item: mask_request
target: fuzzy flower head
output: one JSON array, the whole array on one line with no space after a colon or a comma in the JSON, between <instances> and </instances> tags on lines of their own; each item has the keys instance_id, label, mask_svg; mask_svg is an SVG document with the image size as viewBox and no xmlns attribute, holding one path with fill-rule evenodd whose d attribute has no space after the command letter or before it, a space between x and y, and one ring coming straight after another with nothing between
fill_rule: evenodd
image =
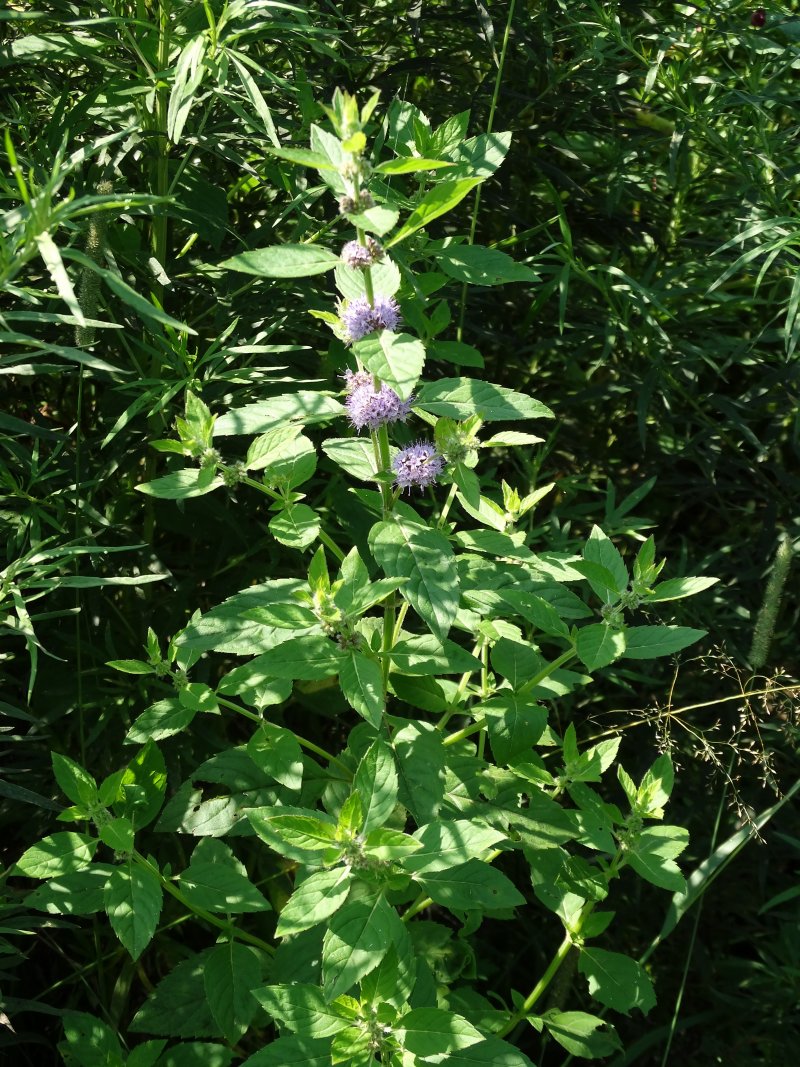
<instances>
[{"instance_id":1,"label":"fuzzy flower head","mask_svg":"<svg viewBox=\"0 0 800 1067\"><path fill-rule=\"evenodd\" d=\"M368 334L381 329L395 330L400 322L399 306L392 297L376 296L372 306L366 297L359 297L350 301L340 309L340 316L345 334L345 339L350 343L360 340Z\"/></svg>"},{"instance_id":2,"label":"fuzzy flower head","mask_svg":"<svg viewBox=\"0 0 800 1067\"><path fill-rule=\"evenodd\" d=\"M376 392L370 376L369 382L360 385L352 390L345 403L348 418L355 429L359 431L365 427L371 430L376 430L382 425L399 421L404 422L410 413L413 402L413 396L403 401L396 392L387 385L382 385ZM358 372L352 375L353 379L366 372Z\"/></svg>"},{"instance_id":3,"label":"fuzzy flower head","mask_svg":"<svg viewBox=\"0 0 800 1067\"><path fill-rule=\"evenodd\" d=\"M431 443L419 442L401 450L392 461L392 469L395 475L395 485L404 490L416 487L424 488L433 484L444 469L444 460Z\"/></svg>"},{"instance_id":4,"label":"fuzzy flower head","mask_svg":"<svg viewBox=\"0 0 800 1067\"><path fill-rule=\"evenodd\" d=\"M365 370L360 370L354 371L349 368L345 370L343 377L345 382L345 389L348 393L352 393L362 386L367 386L371 387L373 383L373 375L369 372Z\"/></svg>"},{"instance_id":5,"label":"fuzzy flower head","mask_svg":"<svg viewBox=\"0 0 800 1067\"><path fill-rule=\"evenodd\" d=\"M347 266L353 269L365 269L371 266L373 259L370 249L355 239L346 243L343 247L341 253L341 259Z\"/></svg>"}]
</instances>

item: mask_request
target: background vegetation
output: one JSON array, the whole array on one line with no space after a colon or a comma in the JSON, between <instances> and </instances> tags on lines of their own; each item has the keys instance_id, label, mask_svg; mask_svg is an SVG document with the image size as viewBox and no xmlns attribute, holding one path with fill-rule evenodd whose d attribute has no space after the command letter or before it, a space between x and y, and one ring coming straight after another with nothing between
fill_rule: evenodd
<instances>
[{"instance_id":1,"label":"background vegetation","mask_svg":"<svg viewBox=\"0 0 800 1067\"><path fill-rule=\"evenodd\" d=\"M692 832L684 870L700 868L703 899L647 961L660 995L656 1010L617 1022L627 1050L613 1064L710 1063L790 1065L799 1042L800 942L797 919L800 830L792 803L780 806L754 838L753 829L798 779L796 689L798 604L791 575L769 649L753 656L754 623L779 544L798 537L798 345L800 334L797 114L800 25L791 2L758 12L746 3L437 2L327 3L56 3L44 9L17 3L1 13L0 54L5 145L0 441L3 643L1 824L5 868L50 828L61 797L51 775L50 751L70 755L101 777L121 764L123 737L150 698L134 677L112 673L106 661L139 656L150 625L163 637L251 582L294 574L295 560L267 533L263 509L220 494L175 504L147 499L133 489L167 469L147 441L169 436L191 388L215 411L301 388L338 387L344 351L306 311L321 306L316 278L285 286L219 269L226 257L269 243L314 241L336 226L315 175L267 154L268 147L304 146L335 86L417 105L434 125L469 109L471 130L511 130L506 163L440 228L507 251L537 272L538 283L486 289L451 286L448 337L480 349L488 381L531 392L558 416L543 447L493 455L489 480L505 478L523 493L555 481L531 521L531 542L574 550L596 521L629 552L652 530L675 572L719 575L718 587L682 608L680 621L710 631L699 653L648 671L619 667L587 696L573 695L551 708L561 727L574 720L584 738L622 732L626 763L642 772L667 742L680 772L671 817ZM14 1064L57 1063L63 1009L97 1013L123 1032L156 979L183 957L181 927L163 930L146 972L97 923L39 913L24 903L31 886L13 875L4 881L0 982L5 1005L0 1047ZM483 979L522 989L553 951L532 929L500 923L478 965ZM178 781L228 742L228 723L208 717L166 749L170 779ZM620 901L626 953L647 952L663 923L664 896L639 889ZM338 469L322 461L314 485L314 501L353 535ZM336 706L325 716L309 694L306 709L318 740L337 736ZM537 1041L526 1050L542 1067L563 1062L564 1051Z\"/></svg>"}]
</instances>

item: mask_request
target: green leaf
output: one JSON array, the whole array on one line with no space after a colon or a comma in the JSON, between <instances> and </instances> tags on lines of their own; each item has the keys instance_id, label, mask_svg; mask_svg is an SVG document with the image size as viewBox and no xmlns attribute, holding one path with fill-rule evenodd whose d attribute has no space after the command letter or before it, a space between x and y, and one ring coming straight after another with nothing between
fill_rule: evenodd
<instances>
[{"instance_id":1,"label":"green leaf","mask_svg":"<svg viewBox=\"0 0 800 1067\"><path fill-rule=\"evenodd\" d=\"M206 911L236 914L271 910L268 901L246 876L233 867L213 862L194 862L178 877L181 890L191 904Z\"/></svg>"},{"instance_id":2,"label":"green leaf","mask_svg":"<svg viewBox=\"0 0 800 1067\"><path fill-rule=\"evenodd\" d=\"M269 154L297 165L312 167L318 170L336 171L336 168L324 154L303 148L282 148L267 148Z\"/></svg>"},{"instance_id":3,"label":"green leaf","mask_svg":"<svg viewBox=\"0 0 800 1067\"><path fill-rule=\"evenodd\" d=\"M462 342L454 341L443 341L435 340L428 345L427 351L430 358L443 360L460 366L484 368L484 360L480 352L473 347Z\"/></svg>"},{"instance_id":4,"label":"green leaf","mask_svg":"<svg viewBox=\"0 0 800 1067\"><path fill-rule=\"evenodd\" d=\"M538 418L553 418L553 412L543 404L524 394L482 380L463 378L442 379L427 383L419 390L415 405L435 415L461 420L477 414L484 422Z\"/></svg>"},{"instance_id":5,"label":"green leaf","mask_svg":"<svg viewBox=\"0 0 800 1067\"><path fill-rule=\"evenodd\" d=\"M604 567L610 572L614 579L614 591L620 594L627 588L629 577L627 568L619 552L610 540L599 527L594 526L583 550L584 559Z\"/></svg>"},{"instance_id":6,"label":"green leaf","mask_svg":"<svg viewBox=\"0 0 800 1067\"><path fill-rule=\"evenodd\" d=\"M617 659L625 653L626 643L625 633L602 623L582 627L578 632L575 649L580 660L589 671L593 671L605 666Z\"/></svg>"},{"instance_id":7,"label":"green leaf","mask_svg":"<svg viewBox=\"0 0 800 1067\"><path fill-rule=\"evenodd\" d=\"M334 268L340 261L339 257L327 249L313 244L303 244L299 245L285 244L241 253L222 262L219 267L262 277L277 278L292 278L316 275Z\"/></svg>"},{"instance_id":8,"label":"green leaf","mask_svg":"<svg viewBox=\"0 0 800 1067\"><path fill-rule=\"evenodd\" d=\"M541 670L544 662L532 645L504 638L500 638L492 648L490 658L493 669L507 679L512 688L516 690L521 688Z\"/></svg>"},{"instance_id":9,"label":"green leaf","mask_svg":"<svg viewBox=\"0 0 800 1067\"><path fill-rule=\"evenodd\" d=\"M65 1042L59 1043L58 1047L64 1062L70 1064L74 1063L84 1067L123 1067L124 1062L122 1048L117 1034L106 1024L86 1013L74 1011L66 1011L63 1016Z\"/></svg>"},{"instance_id":10,"label":"green leaf","mask_svg":"<svg viewBox=\"0 0 800 1067\"><path fill-rule=\"evenodd\" d=\"M79 871L90 864L98 844L97 840L87 835L67 831L47 836L26 850L14 866L15 870L26 877L43 879L59 877Z\"/></svg>"},{"instance_id":11,"label":"green leaf","mask_svg":"<svg viewBox=\"0 0 800 1067\"><path fill-rule=\"evenodd\" d=\"M720 579L712 577L686 577L666 580L655 587L654 591L647 596L647 603L673 600L694 595L701 592L717 583Z\"/></svg>"},{"instance_id":12,"label":"green leaf","mask_svg":"<svg viewBox=\"0 0 800 1067\"><path fill-rule=\"evenodd\" d=\"M157 1067L229 1067L234 1054L232 1050L217 1043L186 1042L171 1047L159 1058Z\"/></svg>"},{"instance_id":13,"label":"green leaf","mask_svg":"<svg viewBox=\"0 0 800 1067\"><path fill-rule=\"evenodd\" d=\"M482 1041L483 1035L463 1017L443 1009L431 1007L415 1008L399 1019L394 1031L403 1047L414 1055L423 1059L433 1057L439 1058L444 1054L469 1047ZM449 1064L449 1057L444 1061Z\"/></svg>"},{"instance_id":14,"label":"green leaf","mask_svg":"<svg viewBox=\"0 0 800 1067\"><path fill-rule=\"evenodd\" d=\"M580 1011L563 1012L553 1011L541 1018L548 1031L559 1044L573 1055L589 1059L602 1058L622 1049L622 1045L614 1028L603 1019Z\"/></svg>"},{"instance_id":15,"label":"green leaf","mask_svg":"<svg viewBox=\"0 0 800 1067\"><path fill-rule=\"evenodd\" d=\"M458 611L459 593L458 577L453 551L447 539L437 531L413 522L400 515L395 515L393 520L377 523L370 532L370 547L377 562L389 578L408 578L401 591L404 597L440 640L445 639Z\"/></svg>"},{"instance_id":16,"label":"green leaf","mask_svg":"<svg viewBox=\"0 0 800 1067\"><path fill-rule=\"evenodd\" d=\"M525 899L506 876L488 864L477 859L473 859L461 865L440 871L427 872L417 875L417 879L431 898L437 903L452 910L465 911L480 909L490 911L500 910L524 905Z\"/></svg>"},{"instance_id":17,"label":"green leaf","mask_svg":"<svg viewBox=\"0 0 800 1067\"><path fill-rule=\"evenodd\" d=\"M444 160L428 159L413 157L397 157L397 158L385 161L377 165L374 169L374 173L389 174L401 174L412 173L424 170L430 170L444 168L453 166L452 162Z\"/></svg>"},{"instance_id":18,"label":"green leaf","mask_svg":"<svg viewBox=\"0 0 800 1067\"><path fill-rule=\"evenodd\" d=\"M280 459L295 453L293 444L300 434L302 429L301 424L289 422L278 425L255 438L250 444L245 460L245 467L249 470L261 470Z\"/></svg>"},{"instance_id":19,"label":"green leaf","mask_svg":"<svg viewBox=\"0 0 800 1067\"><path fill-rule=\"evenodd\" d=\"M128 731L125 739L126 743L144 743L151 740L158 741L178 733L191 723L196 713L195 709L182 705L178 699L174 697L164 699L151 706L137 718Z\"/></svg>"},{"instance_id":20,"label":"green leaf","mask_svg":"<svg viewBox=\"0 0 800 1067\"><path fill-rule=\"evenodd\" d=\"M301 748L294 735L291 731L267 721L263 721L260 728L247 743L247 753L261 771L290 790L300 790L302 786L303 764Z\"/></svg>"},{"instance_id":21,"label":"green leaf","mask_svg":"<svg viewBox=\"0 0 800 1067\"><path fill-rule=\"evenodd\" d=\"M686 892L686 881L674 859L686 848L689 838L688 831L681 826L651 826L638 832L629 843L629 849L626 853L626 859L629 864L640 876L658 887L678 893Z\"/></svg>"},{"instance_id":22,"label":"green leaf","mask_svg":"<svg viewBox=\"0 0 800 1067\"><path fill-rule=\"evenodd\" d=\"M264 653L260 659L264 670L274 678L285 678L297 680L316 680L330 676L339 672L347 658L334 642L322 635L308 634L310 635L293 638Z\"/></svg>"},{"instance_id":23,"label":"green leaf","mask_svg":"<svg viewBox=\"0 0 800 1067\"><path fill-rule=\"evenodd\" d=\"M161 499L181 500L205 495L224 485L223 479L215 474L213 468L184 468L149 482L137 485L135 489L145 495Z\"/></svg>"},{"instance_id":24,"label":"green leaf","mask_svg":"<svg viewBox=\"0 0 800 1067\"><path fill-rule=\"evenodd\" d=\"M323 942L322 959L322 983L325 997L329 1002L349 990L357 981L376 967L381 961L391 945L393 926L401 920L393 909L381 895L372 903L358 901L346 905L336 912L329 922Z\"/></svg>"},{"instance_id":25,"label":"green leaf","mask_svg":"<svg viewBox=\"0 0 800 1067\"><path fill-rule=\"evenodd\" d=\"M482 666L481 661L449 639L441 642L431 634L403 638L394 645L391 652L391 658L394 668L406 675L425 676L436 674L458 674L480 670Z\"/></svg>"},{"instance_id":26,"label":"green leaf","mask_svg":"<svg viewBox=\"0 0 800 1067\"><path fill-rule=\"evenodd\" d=\"M503 839L505 835L491 827L463 819L443 822L437 821L428 824L415 831L413 838L419 842L421 847L403 860L403 869L416 873L442 871L465 864L469 860L482 858L486 852Z\"/></svg>"},{"instance_id":27,"label":"green leaf","mask_svg":"<svg viewBox=\"0 0 800 1067\"><path fill-rule=\"evenodd\" d=\"M625 955L600 949L583 947L578 960L578 971L588 979L589 993L603 1005L626 1014L636 1006L646 1015L656 1002L651 981L639 963Z\"/></svg>"},{"instance_id":28,"label":"green leaf","mask_svg":"<svg viewBox=\"0 0 800 1067\"><path fill-rule=\"evenodd\" d=\"M251 948L232 940L215 947L208 956L204 971L205 991L212 1014L226 1038L231 1044L235 1044L247 1030L258 1008L257 1003L250 993L261 983L261 964L257 953Z\"/></svg>"},{"instance_id":29,"label":"green leaf","mask_svg":"<svg viewBox=\"0 0 800 1067\"><path fill-rule=\"evenodd\" d=\"M365 481L374 481L378 470L373 446L370 438L328 438L322 444L322 451L352 477Z\"/></svg>"},{"instance_id":30,"label":"green leaf","mask_svg":"<svg viewBox=\"0 0 800 1067\"><path fill-rule=\"evenodd\" d=\"M413 721L396 731L393 742L398 772L399 792L399 801L411 811L417 823L421 825L429 822L437 817L444 795L445 769L445 755L441 734L430 724L419 721Z\"/></svg>"},{"instance_id":31,"label":"green leaf","mask_svg":"<svg viewBox=\"0 0 800 1067\"><path fill-rule=\"evenodd\" d=\"M362 832L367 833L376 828L384 825L394 810L398 800L398 777L391 749L381 738L377 737L360 761L353 780L353 790L361 797L362 813Z\"/></svg>"},{"instance_id":32,"label":"green leaf","mask_svg":"<svg viewBox=\"0 0 800 1067\"><path fill-rule=\"evenodd\" d=\"M510 147L512 134L508 131L481 134L468 139L457 146L451 153L451 157L457 166L459 175L471 175L482 181L491 176L501 165Z\"/></svg>"},{"instance_id":33,"label":"green leaf","mask_svg":"<svg viewBox=\"0 0 800 1067\"><path fill-rule=\"evenodd\" d=\"M514 282L533 282L539 277L531 268L515 261L503 252L478 245L452 244L445 248L434 253L438 266L451 277L461 282L476 285L490 286Z\"/></svg>"},{"instance_id":34,"label":"green leaf","mask_svg":"<svg viewBox=\"0 0 800 1067\"><path fill-rule=\"evenodd\" d=\"M281 912L276 930L277 936L282 937L293 935L325 921L343 905L350 891L351 877L347 868L341 867L314 872L296 888Z\"/></svg>"},{"instance_id":35,"label":"green leaf","mask_svg":"<svg viewBox=\"0 0 800 1067\"><path fill-rule=\"evenodd\" d=\"M269 528L270 532L275 539L290 548L297 548L301 551L316 541L319 535L320 523L320 517L313 508L309 508L307 504L290 504L288 508L278 512L270 522Z\"/></svg>"},{"instance_id":36,"label":"green leaf","mask_svg":"<svg viewBox=\"0 0 800 1067\"><path fill-rule=\"evenodd\" d=\"M352 1023L355 1013L335 1001L329 1004L319 987L300 983L291 985L273 985L254 990L253 995L271 1017L275 1018L300 1036L319 1038L330 1037Z\"/></svg>"},{"instance_id":37,"label":"green leaf","mask_svg":"<svg viewBox=\"0 0 800 1067\"><path fill-rule=\"evenodd\" d=\"M496 696L478 706L474 711L483 713L486 721L493 754L498 764L507 765L522 755L529 752L541 737L547 725L547 710L531 702L530 698L521 698L506 692Z\"/></svg>"},{"instance_id":38,"label":"green leaf","mask_svg":"<svg viewBox=\"0 0 800 1067\"><path fill-rule=\"evenodd\" d=\"M148 739L145 745L129 763L123 772L120 784L121 790L121 800L114 805L115 811L129 818L137 831L146 826L155 818L163 803L167 785L167 774L163 757L153 740Z\"/></svg>"},{"instance_id":39,"label":"green leaf","mask_svg":"<svg viewBox=\"0 0 800 1067\"><path fill-rule=\"evenodd\" d=\"M426 194L403 225L385 247L389 248L404 240L410 235L452 209L480 182L479 178L465 178L460 180L440 182Z\"/></svg>"},{"instance_id":40,"label":"green leaf","mask_svg":"<svg viewBox=\"0 0 800 1067\"><path fill-rule=\"evenodd\" d=\"M56 752L51 752L51 759L54 775L59 786L66 797L74 804L89 807L97 803L98 799L97 785L93 777L83 768L71 759Z\"/></svg>"},{"instance_id":41,"label":"green leaf","mask_svg":"<svg viewBox=\"0 0 800 1067\"><path fill-rule=\"evenodd\" d=\"M221 1036L219 1028L212 1015L205 992L204 975L206 962L213 948L180 962L161 980L134 1017L128 1029L135 1033L142 1032L173 1037L208 1037Z\"/></svg>"},{"instance_id":42,"label":"green leaf","mask_svg":"<svg viewBox=\"0 0 800 1067\"><path fill-rule=\"evenodd\" d=\"M265 1047L243 1061L240 1067L330 1067L331 1061L330 1040L316 1039L303 1036L291 1035L275 1039Z\"/></svg>"},{"instance_id":43,"label":"green leaf","mask_svg":"<svg viewBox=\"0 0 800 1067\"><path fill-rule=\"evenodd\" d=\"M105 889L109 878L115 869L111 865L97 863L75 872L50 878L25 898L24 905L53 914L76 915L88 915L103 910Z\"/></svg>"},{"instance_id":44,"label":"green leaf","mask_svg":"<svg viewBox=\"0 0 800 1067\"><path fill-rule=\"evenodd\" d=\"M298 391L261 401L257 401L229 411L217 419L214 428L214 437L247 434L261 434L290 420L307 425L328 421L344 413L344 408L338 401L324 393L305 390Z\"/></svg>"},{"instance_id":45,"label":"green leaf","mask_svg":"<svg viewBox=\"0 0 800 1067\"><path fill-rule=\"evenodd\" d=\"M531 1060L523 1053L510 1044L496 1037L489 1037L464 1049L451 1053L444 1062L447 1067L535 1067Z\"/></svg>"},{"instance_id":46,"label":"green leaf","mask_svg":"<svg viewBox=\"0 0 800 1067\"><path fill-rule=\"evenodd\" d=\"M113 930L135 962L154 936L162 904L162 893L160 881L155 872L129 861L126 865L116 868L109 881L105 894L105 908Z\"/></svg>"},{"instance_id":47,"label":"green leaf","mask_svg":"<svg viewBox=\"0 0 800 1067\"><path fill-rule=\"evenodd\" d=\"M422 342L409 334L383 330L356 343L353 347L354 353L368 371L390 386L405 400L410 396L421 375L425 360L425 350Z\"/></svg>"},{"instance_id":48,"label":"green leaf","mask_svg":"<svg viewBox=\"0 0 800 1067\"><path fill-rule=\"evenodd\" d=\"M382 669L377 661L357 651L349 651L339 669L339 683L342 691L349 704L368 722L376 728L380 727L385 709Z\"/></svg>"},{"instance_id":49,"label":"green leaf","mask_svg":"<svg viewBox=\"0 0 800 1067\"><path fill-rule=\"evenodd\" d=\"M134 675L151 675L155 673L153 665L137 659L122 659L116 660L106 661L106 666L123 673Z\"/></svg>"},{"instance_id":50,"label":"green leaf","mask_svg":"<svg viewBox=\"0 0 800 1067\"><path fill-rule=\"evenodd\" d=\"M708 631L680 626L635 626L625 628L626 649L624 655L628 659L645 660L673 654L682 650L705 636Z\"/></svg>"},{"instance_id":51,"label":"green leaf","mask_svg":"<svg viewBox=\"0 0 800 1067\"><path fill-rule=\"evenodd\" d=\"M125 817L113 819L99 828L100 839L108 846L117 852L126 853L132 851L134 844L134 828L130 821Z\"/></svg>"}]
</instances>

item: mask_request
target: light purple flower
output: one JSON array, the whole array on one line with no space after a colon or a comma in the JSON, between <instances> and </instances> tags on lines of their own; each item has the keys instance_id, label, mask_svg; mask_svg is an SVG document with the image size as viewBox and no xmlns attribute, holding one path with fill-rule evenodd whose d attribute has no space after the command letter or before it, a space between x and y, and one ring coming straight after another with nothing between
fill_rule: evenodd
<instances>
[{"instance_id":1,"label":"light purple flower","mask_svg":"<svg viewBox=\"0 0 800 1067\"><path fill-rule=\"evenodd\" d=\"M340 317L344 327L347 341L351 343L360 340L368 334L379 329L395 330L400 321L399 307L392 297L376 296L372 306L366 297L358 297L348 302L340 311Z\"/></svg>"},{"instance_id":2,"label":"light purple flower","mask_svg":"<svg viewBox=\"0 0 800 1067\"><path fill-rule=\"evenodd\" d=\"M348 393L352 393L357 389L363 386L372 386L373 382L373 375L365 369L354 371L349 368L345 370L343 377L345 382L345 388Z\"/></svg>"},{"instance_id":3,"label":"light purple flower","mask_svg":"<svg viewBox=\"0 0 800 1067\"><path fill-rule=\"evenodd\" d=\"M419 442L401 450L392 461L392 469L395 475L395 484L402 489L410 489L414 487L424 488L434 483L444 468L444 460L432 444L425 442Z\"/></svg>"},{"instance_id":4,"label":"light purple flower","mask_svg":"<svg viewBox=\"0 0 800 1067\"><path fill-rule=\"evenodd\" d=\"M359 431L365 427L373 431L385 424L399 421L404 422L410 413L414 398L403 401L396 392L387 385L382 385L377 392L370 379L369 383L362 384L352 390L345 403L348 417L355 429ZM351 378L355 379L357 375L353 374ZM366 373L357 371L358 375Z\"/></svg>"},{"instance_id":5,"label":"light purple flower","mask_svg":"<svg viewBox=\"0 0 800 1067\"><path fill-rule=\"evenodd\" d=\"M356 270L369 268L372 264L373 260L373 256L369 247L360 243L359 241L355 240L346 243L341 250L341 260L349 267Z\"/></svg>"}]
</instances>

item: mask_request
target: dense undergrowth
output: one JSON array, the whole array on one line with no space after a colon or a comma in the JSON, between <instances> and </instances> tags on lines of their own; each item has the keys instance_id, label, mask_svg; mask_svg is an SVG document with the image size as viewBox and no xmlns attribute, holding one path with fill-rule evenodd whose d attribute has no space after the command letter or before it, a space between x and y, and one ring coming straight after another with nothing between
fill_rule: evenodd
<instances>
[{"instance_id":1,"label":"dense undergrowth","mask_svg":"<svg viewBox=\"0 0 800 1067\"><path fill-rule=\"evenodd\" d=\"M159 3L15 5L1 14L4 125L0 457L3 492L3 750L0 807L4 840L0 1047L10 1063L147 1065L336 1063L560 1065L585 1055L616 1064L793 1064L798 1035L796 624L791 558L798 525L797 65L796 5L564 3Z\"/></svg>"}]
</instances>

